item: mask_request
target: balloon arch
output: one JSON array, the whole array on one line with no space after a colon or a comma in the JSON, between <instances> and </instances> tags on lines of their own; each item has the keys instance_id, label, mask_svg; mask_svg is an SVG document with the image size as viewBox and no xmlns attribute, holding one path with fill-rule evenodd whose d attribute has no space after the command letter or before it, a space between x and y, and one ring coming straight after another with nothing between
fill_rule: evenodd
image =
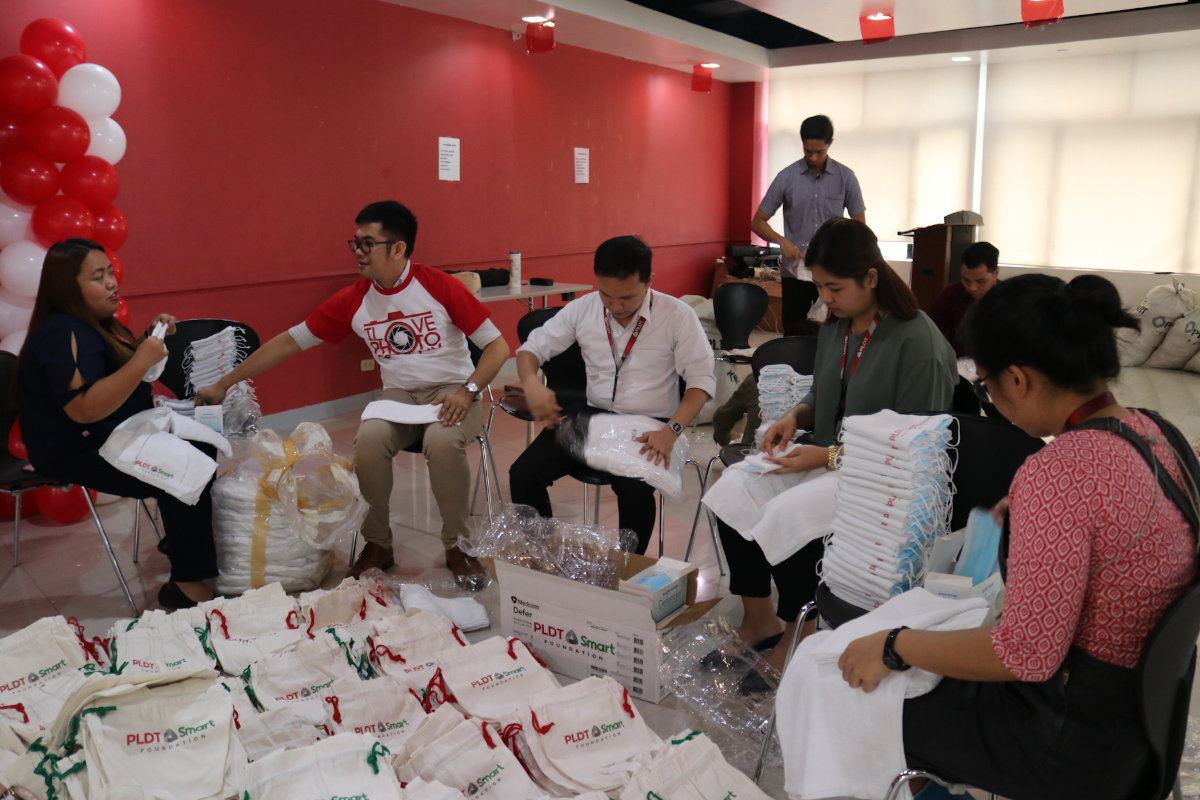
<instances>
[{"instance_id":1,"label":"balloon arch","mask_svg":"<svg viewBox=\"0 0 1200 800\"><path fill-rule=\"evenodd\" d=\"M19 53L0 59L0 349L18 354L26 335L47 247L67 237L85 237L103 244L120 282L122 268L116 252L126 240L126 218L114 204L120 183L115 166L127 149L124 131L112 117L121 100L121 89L114 75L102 65L87 62L85 41L72 25L60 19L46 18L32 21L20 35ZM82 494L76 502L57 490L44 498L45 514L61 521L81 510ZM123 299L116 317L128 326L130 317ZM11 431L7 441L12 452L23 447Z\"/></svg>"}]
</instances>

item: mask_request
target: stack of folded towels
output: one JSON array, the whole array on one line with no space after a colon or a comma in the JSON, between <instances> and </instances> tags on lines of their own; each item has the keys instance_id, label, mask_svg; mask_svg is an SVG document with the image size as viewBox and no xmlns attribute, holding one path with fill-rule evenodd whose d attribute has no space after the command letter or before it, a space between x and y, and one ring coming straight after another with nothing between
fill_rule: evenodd
<instances>
[{"instance_id":1,"label":"stack of folded towels","mask_svg":"<svg viewBox=\"0 0 1200 800\"><path fill-rule=\"evenodd\" d=\"M836 597L860 607L876 607L892 596L919 585L933 539L948 532L951 503L950 415L904 415L886 410L871 415L851 416L844 421L841 437L843 452L837 480L836 509L821 568L822 580Z\"/></svg>"},{"instance_id":2,"label":"stack of folded towels","mask_svg":"<svg viewBox=\"0 0 1200 800\"><path fill-rule=\"evenodd\" d=\"M769 427L803 399L811 389L813 376L797 374L790 366L783 364L771 364L763 367L759 372L757 383L759 401L761 424L756 433L756 443L761 443L762 436Z\"/></svg>"}]
</instances>

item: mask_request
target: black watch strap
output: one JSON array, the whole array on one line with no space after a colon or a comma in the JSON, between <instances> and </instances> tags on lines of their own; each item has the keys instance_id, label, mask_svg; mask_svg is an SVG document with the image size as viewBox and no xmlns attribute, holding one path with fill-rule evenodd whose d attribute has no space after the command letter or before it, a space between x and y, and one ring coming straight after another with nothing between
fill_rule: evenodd
<instances>
[{"instance_id":1,"label":"black watch strap","mask_svg":"<svg viewBox=\"0 0 1200 800\"><path fill-rule=\"evenodd\" d=\"M904 671L909 669L911 665L907 664L903 660L895 651L895 641L900 631L909 629L907 625L892 629L889 633L885 640L883 651L882 660L885 666L894 671Z\"/></svg>"}]
</instances>

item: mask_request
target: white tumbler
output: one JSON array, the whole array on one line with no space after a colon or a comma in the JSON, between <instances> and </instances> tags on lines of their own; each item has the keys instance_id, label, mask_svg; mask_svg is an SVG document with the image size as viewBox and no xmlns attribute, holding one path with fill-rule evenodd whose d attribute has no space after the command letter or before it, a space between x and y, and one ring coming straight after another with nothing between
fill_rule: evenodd
<instances>
[{"instance_id":1,"label":"white tumbler","mask_svg":"<svg viewBox=\"0 0 1200 800\"><path fill-rule=\"evenodd\" d=\"M509 284L510 288L519 289L521 285L521 255L520 251L509 251L509 267L510 273Z\"/></svg>"}]
</instances>

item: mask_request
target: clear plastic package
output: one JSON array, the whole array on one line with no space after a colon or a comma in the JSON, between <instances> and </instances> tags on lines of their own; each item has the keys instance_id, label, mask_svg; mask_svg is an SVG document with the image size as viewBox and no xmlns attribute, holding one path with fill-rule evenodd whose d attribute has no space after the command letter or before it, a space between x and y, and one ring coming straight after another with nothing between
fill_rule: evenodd
<instances>
[{"instance_id":1,"label":"clear plastic package","mask_svg":"<svg viewBox=\"0 0 1200 800\"><path fill-rule=\"evenodd\" d=\"M645 444L636 440L642 435L665 427L663 422L647 416L588 412L580 412L568 416L556 426L556 439L560 446L593 469L625 477L641 479L671 499L676 499L682 490L682 471L688 456L690 442L686 434L677 437L672 447L669 466L652 462L641 451Z\"/></svg>"},{"instance_id":2,"label":"clear plastic package","mask_svg":"<svg viewBox=\"0 0 1200 800\"><path fill-rule=\"evenodd\" d=\"M236 594L278 580L287 591L303 591L317 588L330 566L329 553L335 542L360 525L367 507L358 490L358 483L347 460L334 454L328 433L318 423L300 423L286 441L270 430L257 433L250 442L249 453L232 472L218 478L213 487L214 532L217 548L219 574L216 587L221 594Z\"/></svg>"},{"instance_id":3,"label":"clear plastic package","mask_svg":"<svg viewBox=\"0 0 1200 800\"><path fill-rule=\"evenodd\" d=\"M533 508L522 505L508 505L503 508L486 529L471 540L460 538L459 545L464 552L477 558L489 557L534 570L608 588L616 588L624 561L624 554L637 550L637 537L630 529L619 530L542 518Z\"/></svg>"}]
</instances>

